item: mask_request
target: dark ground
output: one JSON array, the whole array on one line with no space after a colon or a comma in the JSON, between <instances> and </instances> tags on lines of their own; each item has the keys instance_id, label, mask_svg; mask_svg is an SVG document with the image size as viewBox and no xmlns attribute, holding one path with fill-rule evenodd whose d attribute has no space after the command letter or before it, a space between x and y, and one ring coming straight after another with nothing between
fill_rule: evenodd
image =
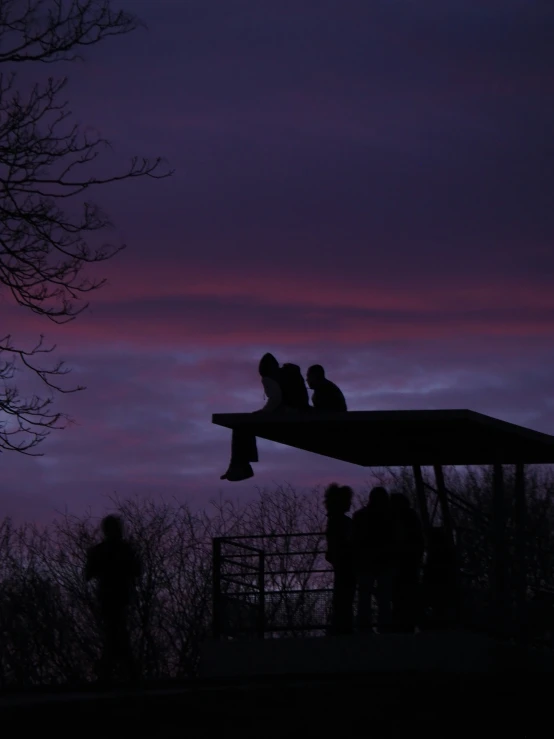
<instances>
[{"instance_id":1,"label":"dark ground","mask_svg":"<svg viewBox=\"0 0 554 739\"><path fill-rule=\"evenodd\" d=\"M504 672L496 676L491 674L457 677L424 674L335 676L301 676L260 679L253 681L204 682L156 689L115 690L111 693L45 693L5 695L0 698L0 715L3 734L72 736L173 737L240 737L249 738L330 737L341 739L364 737L415 737L518 737L529 739L550 734L552 679L548 676Z\"/></svg>"}]
</instances>

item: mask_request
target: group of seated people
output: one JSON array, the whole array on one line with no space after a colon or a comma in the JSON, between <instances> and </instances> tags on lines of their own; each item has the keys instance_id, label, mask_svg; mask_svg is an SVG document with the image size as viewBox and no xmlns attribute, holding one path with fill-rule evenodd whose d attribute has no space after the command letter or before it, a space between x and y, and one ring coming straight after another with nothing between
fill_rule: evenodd
<instances>
[{"instance_id":1,"label":"group of seated people","mask_svg":"<svg viewBox=\"0 0 554 739\"><path fill-rule=\"evenodd\" d=\"M334 578L331 631L336 634L352 633L353 627L354 594L358 593L357 626L360 631L372 631L374 626L372 598L376 599L377 613L376 625L379 631L413 632L416 626L445 626L453 621L456 608L457 576L455 549L441 527L432 528L426 543L418 515L412 508L407 496L400 493L389 494L382 486L372 488L367 505L355 512L351 519L347 514L351 507L353 494L352 488L333 483L324 491L328 523L326 532L327 544L326 560L333 566Z\"/></svg>"},{"instance_id":2,"label":"group of seated people","mask_svg":"<svg viewBox=\"0 0 554 739\"><path fill-rule=\"evenodd\" d=\"M298 364L286 363L280 366L278 360L271 353L265 353L259 364L259 372L267 401L264 407L253 413L294 412L347 412L347 406L343 393L337 385L326 377L324 368L320 364L313 365L308 369L305 380ZM232 437L232 448L230 465L226 473L219 479L231 481L243 481L253 476L252 463L258 461L256 438L249 431L235 430ZM308 387L313 391L310 405Z\"/></svg>"}]
</instances>

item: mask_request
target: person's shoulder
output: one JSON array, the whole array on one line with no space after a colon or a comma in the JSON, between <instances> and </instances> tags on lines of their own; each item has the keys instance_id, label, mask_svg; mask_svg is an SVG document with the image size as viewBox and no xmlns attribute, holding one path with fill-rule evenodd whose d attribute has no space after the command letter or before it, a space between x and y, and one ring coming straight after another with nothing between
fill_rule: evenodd
<instances>
[{"instance_id":1,"label":"person's shoulder","mask_svg":"<svg viewBox=\"0 0 554 739\"><path fill-rule=\"evenodd\" d=\"M102 554L105 549L105 542L101 542L91 546L87 551L87 555L90 557L95 557Z\"/></svg>"},{"instance_id":2,"label":"person's shoulder","mask_svg":"<svg viewBox=\"0 0 554 739\"><path fill-rule=\"evenodd\" d=\"M133 542L128 539L124 539L120 545L120 552L124 553L127 556L134 556L136 553L136 548Z\"/></svg>"},{"instance_id":3,"label":"person's shoulder","mask_svg":"<svg viewBox=\"0 0 554 739\"><path fill-rule=\"evenodd\" d=\"M339 398L344 398L344 395L341 389L337 384L330 380L326 380L327 384L328 383L327 387L328 391L332 393Z\"/></svg>"},{"instance_id":4,"label":"person's shoulder","mask_svg":"<svg viewBox=\"0 0 554 739\"><path fill-rule=\"evenodd\" d=\"M131 539L125 540L126 546L126 552L134 559L140 559L140 548L137 543L137 542Z\"/></svg>"}]
</instances>

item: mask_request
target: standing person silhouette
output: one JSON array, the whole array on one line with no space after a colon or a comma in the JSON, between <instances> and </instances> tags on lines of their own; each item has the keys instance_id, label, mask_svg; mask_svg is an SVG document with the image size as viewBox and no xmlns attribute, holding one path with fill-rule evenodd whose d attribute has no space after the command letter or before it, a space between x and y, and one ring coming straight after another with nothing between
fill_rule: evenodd
<instances>
[{"instance_id":1,"label":"standing person silhouette","mask_svg":"<svg viewBox=\"0 0 554 739\"><path fill-rule=\"evenodd\" d=\"M420 590L419 583L425 544L423 530L418 515L413 509L407 496L401 493L392 493L390 497L393 537L392 555L393 563L393 591L392 604L393 610L392 617L395 631L412 633L420 616Z\"/></svg>"},{"instance_id":2,"label":"standing person silhouette","mask_svg":"<svg viewBox=\"0 0 554 739\"><path fill-rule=\"evenodd\" d=\"M393 571L392 542L392 526L389 495L385 488L378 486L371 490L367 505L354 513L352 521L354 560L358 584L358 622L361 630L372 630L372 597L374 594L377 603L378 615L377 625L380 632L390 629L392 605Z\"/></svg>"},{"instance_id":3,"label":"standing person silhouette","mask_svg":"<svg viewBox=\"0 0 554 739\"><path fill-rule=\"evenodd\" d=\"M140 561L132 545L124 536L122 519L117 516L109 515L102 520L101 527L104 538L102 542L94 546L88 551L85 569L85 577L86 581L95 580L97 584L97 594L103 638L103 649L99 667L99 677L102 682L109 683L117 666L122 666L126 670L128 678L134 680L137 676L136 667L132 652L128 630L128 611L131 603L136 582L141 573Z\"/></svg>"},{"instance_id":4,"label":"standing person silhouette","mask_svg":"<svg viewBox=\"0 0 554 739\"><path fill-rule=\"evenodd\" d=\"M334 574L331 630L333 634L346 634L352 632L353 622L353 603L356 584L352 548L352 521L346 514L350 510L353 494L352 488L345 486L341 486L333 483L326 489L324 501L327 512L327 524L326 535L327 545L326 560L333 566Z\"/></svg>"},{"instance_id":5,"label":"standing person silhouette","mask_svg":"<svg viewBox=\"0 0 554 739\"><path fill-rule=\"evenodd\" d=\"M423 570L423 583L424 604L431 609L431 618L427 620L427 626L436 629L448 628L454 625L458 619L459 598L457 557L455 544L450 538L442 525L430 529L426 560Z\"/></svg>"}]
</instances>

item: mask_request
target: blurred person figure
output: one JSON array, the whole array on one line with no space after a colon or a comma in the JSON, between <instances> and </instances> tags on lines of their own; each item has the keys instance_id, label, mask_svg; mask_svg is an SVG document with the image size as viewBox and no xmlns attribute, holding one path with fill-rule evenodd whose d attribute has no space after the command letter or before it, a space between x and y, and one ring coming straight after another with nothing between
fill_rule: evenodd
<instances>
[{"instance_id":1,"label":"blurred person figure","mask_svg":"<svg viewBox=\"0 0 554 739\"><path fill-rule=\"evenodd\" d=\"M358 589L358 625L361 631L371 631L373 626L372 611L372 599L375 594L378 613L377 625L380 632L390 629L391 619L393 570L392 543L392 525L389 495L385 488L379 486L373 488L370 493L368 504L353 514L353 550Z\"/></svg>"},{"instance_id":2,"label":"blurred person figure","mask_svg":"<svg viewBox=\"0 0 554 739\"><path fill-rule=\"evenodd\" d=\"M423 594L424 604L429 615L426 622L427 628L440 629L447 628L455 625L458 619L458 573L456 549L443 526L435 526L430 531L426 559L423 569Z\"/></svg>"},{"instance_id":3,"label":"blurred person figure","mask_svg":"<svg viewBox=\"0 0 554 739\"><path fill-rule=\"evenodd\" d=\"M99 667L99 677L102 682L109 683L117 666L125 668L128 678L132 680L138 677L130 642L128 627L128 614L135 590L136 583L141 573L141 566L139 558L133 546L124 536L122 519L117 516L109 515L100 522L104 539L88 551L85 568L85 577L86 581L95 580L97 585L97 595L103 639L103 649Z\"/></svg>"},{"instance_id":4,"label":"blurred person figure","mask_svg":"<svg viewBox=\"0 0 554 739\"><path fill-rule=\"evenodd\" d=\"M393 564L392 619L395 631L404 632L413 632L420 615L420 574L424 550L424 539L422 527L418 516L411 506L409 500L406 495L399 493L392 493L390 498L392 525L392 556Z\"/></svg>"},{"instance_id":5,"label":"blurred person figure","mask_svg":"<svg viewBox=\"0 0 554 739\"><path fill-rule=\"evenodd\" d=\"M326 559L333 567L334 573L331 630L332 634L346 634L352 632L353 618L353 604L356 581L353 563L352 540L352 519L345 514L350 510L353 494L352 488L345 486L341 486L333 483L326 488L324 501L327 513L327 521L326 536L327 546Z\"/></svg>"}]
</instances>

